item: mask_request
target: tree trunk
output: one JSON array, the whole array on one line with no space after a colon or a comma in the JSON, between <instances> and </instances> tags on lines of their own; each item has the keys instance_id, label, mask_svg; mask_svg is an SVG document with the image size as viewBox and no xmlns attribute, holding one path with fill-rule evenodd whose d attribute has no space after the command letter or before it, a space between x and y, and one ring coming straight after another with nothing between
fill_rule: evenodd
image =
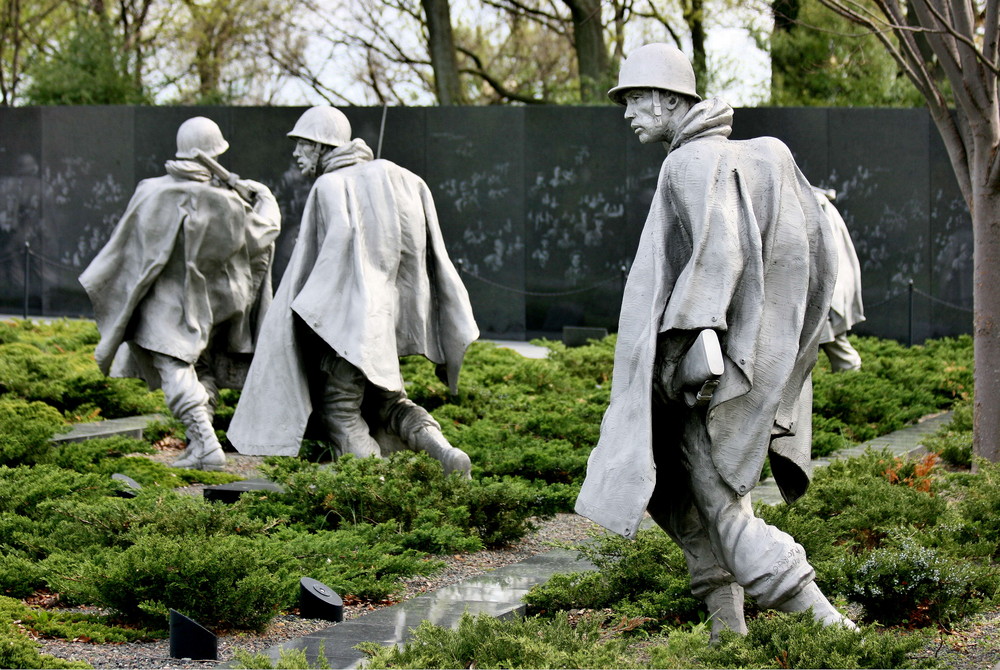
<instances>
[{"instance_id":1,"label":"tree trunk","mask_svg":"<svg viewBox=\"0 0 1000 670\"><path fill-rule=\"evenodd\" d=\"M428 29L428 45L434 77L435 93L439 104L443 106L462 104L464 98L459 77L450 13L450 0L421 0Z\"/></svg>"},{"instance_id":2,"label":"tree trunk","mask_svg":"<svg viewBox=\"0 0 1000 670\"><path fill-rule=\"evenodd\" d=\"M700 95L705 96L705 88L708 81L707 62L705 41L706 37L704 22L703 0L690 0L685 4L684 19L689 28L692 42L692 64L696 78L697 91Z\"/></svg>"},{"instance_id":3,"label":"tree trunk","mask_svg":"<svg viewBox=\"0 0 1000 670\"><path fill-rule=\"evenodd\" d=\"M974 330L975 388L973 453L991 462L1000 462L1000 322L1000 284L997 280L997 270L1000 266L1000 193L976 175L973 180L972 214L974 241Z\"/></svg>"},{"instance_id":4,"label":"tree trunk","mask_svg":"<svg viewBox=\"0 0 1000 670\"><path fill-rule=\"evenodd\" d=\"M577 57L581 91L581 100L586 103L601 102L606 100L605 95L609 82L609 62L607 48L605 43L600 0L564 0L571 12L574 31L574 44Z\"/></svg>"}]
</instances>

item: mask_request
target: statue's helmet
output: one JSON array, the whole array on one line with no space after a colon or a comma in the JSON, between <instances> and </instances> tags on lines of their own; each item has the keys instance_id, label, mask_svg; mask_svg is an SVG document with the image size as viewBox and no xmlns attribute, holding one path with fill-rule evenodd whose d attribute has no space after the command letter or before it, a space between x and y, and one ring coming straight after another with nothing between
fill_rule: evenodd
<instances>
[{"instance_id":1,"label":"statue's helmet","mask_svg":"<svg viewBox=\"0 0 1000 670\"><path fill-rule=\"evenodd\" d=\"M191 118L182 123L177 132L177 157L189 159L196 157L196 151L200 150L210 157L215 157L225 152L229 147L229 143L225 140L219 127L215 122L205 117L200 116Z\"/></svg>"},{"instance_id":2,"label":"statue's helmet","mask_svg":"<svg viewBox=\"0 0 1000 670\"><path fill-rule=\"evenodd\" d=\"M619 74L618 85L607 92L612 101L624 106L624 97L628 90L638 88L657 89L679 93L701 100L696 90L696 80L691 62L681 50L671 45L663 43L651 43L635 49L622 64Z\"/></svg>"},{"instance_id":3,"label":"statue's helmet","mask_svg":"<svg viewBox=\"0 0 1000 670\"><path fill-rule=\"evenodd\" d=\"M314 106L303 113L287 136L296 139L303 139L317 143L336 147L351 142L351 128L349 120L341 111L331 106Z\"/></svg>"}]
</instances>

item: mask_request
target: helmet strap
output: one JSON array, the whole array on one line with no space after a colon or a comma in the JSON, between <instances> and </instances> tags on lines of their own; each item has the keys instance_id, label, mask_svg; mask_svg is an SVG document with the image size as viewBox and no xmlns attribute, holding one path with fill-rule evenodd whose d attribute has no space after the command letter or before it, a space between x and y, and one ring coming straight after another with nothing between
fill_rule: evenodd
<instances>
[{"instance_id":1,"label":"helmet strap","mask_svg":"<svg viewBox=\"0 0 1000 670\"><path fill-rule=\"evenodd\" d=\"M654 116L658 117L661 116L662 111L661 107L660 94L658 89L652 89L652 98L653 110Z\"/></svg>"}]
</instances>

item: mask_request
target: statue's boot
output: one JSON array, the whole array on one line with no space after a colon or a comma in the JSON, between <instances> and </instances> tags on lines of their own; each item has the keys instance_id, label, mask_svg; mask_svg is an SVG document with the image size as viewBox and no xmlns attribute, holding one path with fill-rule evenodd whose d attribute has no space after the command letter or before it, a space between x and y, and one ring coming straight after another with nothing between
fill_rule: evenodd
<instances>
[{"instance_id":1,"label":"statue's boot","mask_svg":"<svg viewBox=\"0 0 1000 670\"><path fill-rule=\"evenodd\" d=\"M433 426L423 426L414 433L410 441L411 445L415 450L424 452L440 462L446 475L452 472L460 472L465 479L471 479L471 460L465 452L451 445L443 435L439 429Z\"/></svg>"},{"instance_id":2,"label":"statue's boot","mask_svg":"<svg viewBox=\"0 0 1000 670\"><path fill-rule=\"evenodd\" d=\"M747 635L747 628L744 615L744 590L738 583L732 582L712 591L705 597L704 601L709 611L712 621L710 643L716 643L719 639L722 630L730 630L741 635Z\"/></svg>"},{"instance_id":3,"label":"statue's boot","mask_svg":"<svg viewBox=\"0 0 1000 670\"><path fill-rule=\"evenodd\" d=\"M777 610L785 612L799 612L811 609L815 619L825 625L840 625L852 630L857 630L857 625L850 619L839 612L829 601L821 591L814 581L810 581L804 588L787 600L775 606Z\"/></svg>"},{"instance_id":4,"label":"statue's boot","mask_svg":"<svg viewBox=\"0 0 1000 670\"><path fill-rule=\"evenodd\" d=\"M226 462L225 456L211 423L211 414L207 408L198 407L189 411L184 418L189 440L189 448L181 458L173 463L172 467L218 471L223 469Z\"/></svg>"}]
</instances>

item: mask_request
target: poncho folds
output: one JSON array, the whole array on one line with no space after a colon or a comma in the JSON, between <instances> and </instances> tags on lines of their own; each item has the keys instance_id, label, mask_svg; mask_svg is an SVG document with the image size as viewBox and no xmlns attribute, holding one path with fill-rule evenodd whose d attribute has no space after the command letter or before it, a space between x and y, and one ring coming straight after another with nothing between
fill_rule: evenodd
<instances>
[{"instance_id":1,"label":"poncho folds","mask_svg":"<svg viewBox=\"0 0 1000 670\"><path fill-rule=\"evenodd\" d=\"M328 172L317 179L306 203L296 245L262 329L260 340L228 437L242 454L297 455L312 410L311 377L319 373L320 353L311 342L316 337L363 372L369 382L387 390L403 389L398 357L417 353L447 367L449 384L454 393L465 350L478 336L468 294L446 252L430 190L420 177L387 160L371 160L371 152L359 139L337 149L338 159L327 163Z\"/></svg>"},{"instance_id":2,"label":"poncho folds","mask_svg":"<svg viewBox=\"0 0 1000 670\"><path fill-rule=\"evenodd\" d=\"M730 142L732 108L719 100L709 100L695 105L684 119L660 171L658 184L624 293L614 365L611 399L576 507L577 512L626 537L635 536L655 484L651 421L654 366L658 334L670 331L696 332L709 327L719 332L726 370L705 415L714 463L722 478L741 497L754 488L770 445L774 474L787 499L801 495L808 483L811 386L806 383L817 356L819 334L827 316L836 271L833 241L809 186L784 144L772 137Z\"/></svg>"},{"instance_id":3,"label":"poncho folds","mask_svg":"<svg viewBox=\"0 0 1000 670\"><path fill-rule=\"evenodd\" d=\"M821 343L831 342L838 336L851 330L854 325L865 321L863 306L860 263L847 226L837 209L822 191L813 190L821 209L831 226L837 251L838 266L837 279L833 294L829 316L820 339Z\"/></svg>"},{"instance_id":4,"label":"poncho folds","mask_svg":"<svg viewBox=\"0 0 1000 670\"><path fill-rule=\"evenodd\" d=\"M144 377L153 388L160 384L153 370L135 359L145 350L158 352L194 364L210 344L221 356L252 353L257 320L271 300L270 266L274 242L280 230L280 210L266 186L248 181L258 192L258 201L253 209L233 191L211 183L209 171L192 161L168 161L168 175L141 181L110 239L79 278L93 305L101 339L95 351L96 362L106 375ZM227 370L238 364L231 360L223 365ZM140 351L128 347L129 342L139 345Z\"/></svg>"}]
</instances>

